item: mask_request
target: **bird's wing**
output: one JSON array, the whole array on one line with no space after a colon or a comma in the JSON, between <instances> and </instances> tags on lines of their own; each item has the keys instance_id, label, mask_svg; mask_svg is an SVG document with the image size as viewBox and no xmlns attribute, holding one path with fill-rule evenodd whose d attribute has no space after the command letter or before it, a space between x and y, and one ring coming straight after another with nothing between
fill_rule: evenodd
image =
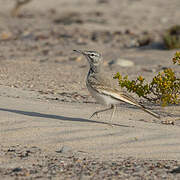
<instances>
[{"instance_id":1,"label":"bird's wing","mask_svg":"<svg viewBox=\"0 0 180 180\"><path fill-rule=\"evenodd\" d=\"M98 91L103 94L111 97L112 98L113 98L120 101L124 102L140 107L140 105L133 97L126 93L122 91L119 91L115 89L111 89L103 87L98 87L97 90Z\"/></svg>"},{"instance_id":2,"label":"bird's wing","mask_svg":"<svg viewBox=\"0 0 180 180\"><path fill-rule=\"evenodd\" d=\"M103 74L96 74L95 76L91 76L88 80L90 85L97 91L100 93L104 94L108 96L110 96L115 99L121 101L132 104L133 105L140 106L138 102L131 96L124 91L114 83L113 79L106 78L104 74L104 77Z\"/></svg>"}]
</instances>

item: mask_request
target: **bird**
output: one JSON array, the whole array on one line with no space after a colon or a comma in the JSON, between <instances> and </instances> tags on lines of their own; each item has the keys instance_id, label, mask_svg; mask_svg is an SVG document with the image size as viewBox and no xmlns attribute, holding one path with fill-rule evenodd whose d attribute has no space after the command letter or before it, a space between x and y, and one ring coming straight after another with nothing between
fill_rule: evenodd
<instances>
[{"instance_id":1,"label":"bird","mask_svg":"<svg viewBox=\"0 0 180 180\"><path fill-rule=\"evenodd\" d=\"M87 89L89 90L90 94L94 97L97 102L104 105L109 106L108 108L97 111L92 114L90 118L103 112L107 111L112 110L112 112L110 120L112 122L113 117L116 110L116 106L122 102L124 102L135 106L146 112L154 117L158 119L160 119L160 115L157 114L148 109L140 103L133 97L126 92L121 89L117 85L113 84L113 79L111 79L107 76L104 73L102 67L103 58L102 58L101 54L96 51L76 50L74 50L74 51L83 55L84 55L89 63L89 71L87 75L86 82Z\"/></svg>"}]
</instances>

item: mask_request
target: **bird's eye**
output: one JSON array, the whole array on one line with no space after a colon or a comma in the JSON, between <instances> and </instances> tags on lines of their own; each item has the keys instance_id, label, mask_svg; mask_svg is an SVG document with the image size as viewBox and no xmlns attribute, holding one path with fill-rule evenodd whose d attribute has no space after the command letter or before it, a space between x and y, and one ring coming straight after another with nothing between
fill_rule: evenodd
<instances>
[{"instance_id":1,"label":"bird's eye","mask_svg":"<svg viewBox=\"0 0 180 180\"><path fill-rule=\"evenodd\" d=\"M94 54L91 54L92 57L94 57Z\"/></svg>"}]
</instances>

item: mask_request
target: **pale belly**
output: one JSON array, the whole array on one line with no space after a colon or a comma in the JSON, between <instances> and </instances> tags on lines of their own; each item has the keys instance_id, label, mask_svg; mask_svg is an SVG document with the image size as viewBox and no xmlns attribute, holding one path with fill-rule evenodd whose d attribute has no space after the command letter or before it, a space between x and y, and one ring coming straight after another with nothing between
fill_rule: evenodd
<instances>
[{"instance_id":1,"label":"pale belly","mask_svg":"<svg viewBox=\"0 0 180 180\"><path fill-rule=\"evenodd\" d=\"M95 98L98 103L106 105L118 104L121 102L117 100L112 98L109 96L104 95L96 92L94 89L89 86L87 86L88 89L91 95Z\"/></svg>"}]
</instances>

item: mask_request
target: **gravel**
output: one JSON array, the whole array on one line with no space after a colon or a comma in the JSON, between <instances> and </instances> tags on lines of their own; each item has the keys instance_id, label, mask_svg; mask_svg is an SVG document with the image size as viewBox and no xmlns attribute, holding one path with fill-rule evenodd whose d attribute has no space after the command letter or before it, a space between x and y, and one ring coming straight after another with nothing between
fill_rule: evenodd
<instances>
[{"instance_id":1,"label":"gravel","mask_svg":"<svg viewBox=\"0 0 180 180\"><path fill-rule=\"evenodd\" d=\"M6 179L10 178L17 179L98 179L131 179L135 180L142 179L180 179L180 170L177 168L180 167L180 161L170 160L149 160L137 159L132 157L126 158L119 157L115 160L104 160L94 157L89 154L82 152L64 151L48 152L35 146L31 147L18 145L14 146L4 147L2 145L0 148L1 151L0 156L0 177Z\"/></svg>"}]
</instances>

